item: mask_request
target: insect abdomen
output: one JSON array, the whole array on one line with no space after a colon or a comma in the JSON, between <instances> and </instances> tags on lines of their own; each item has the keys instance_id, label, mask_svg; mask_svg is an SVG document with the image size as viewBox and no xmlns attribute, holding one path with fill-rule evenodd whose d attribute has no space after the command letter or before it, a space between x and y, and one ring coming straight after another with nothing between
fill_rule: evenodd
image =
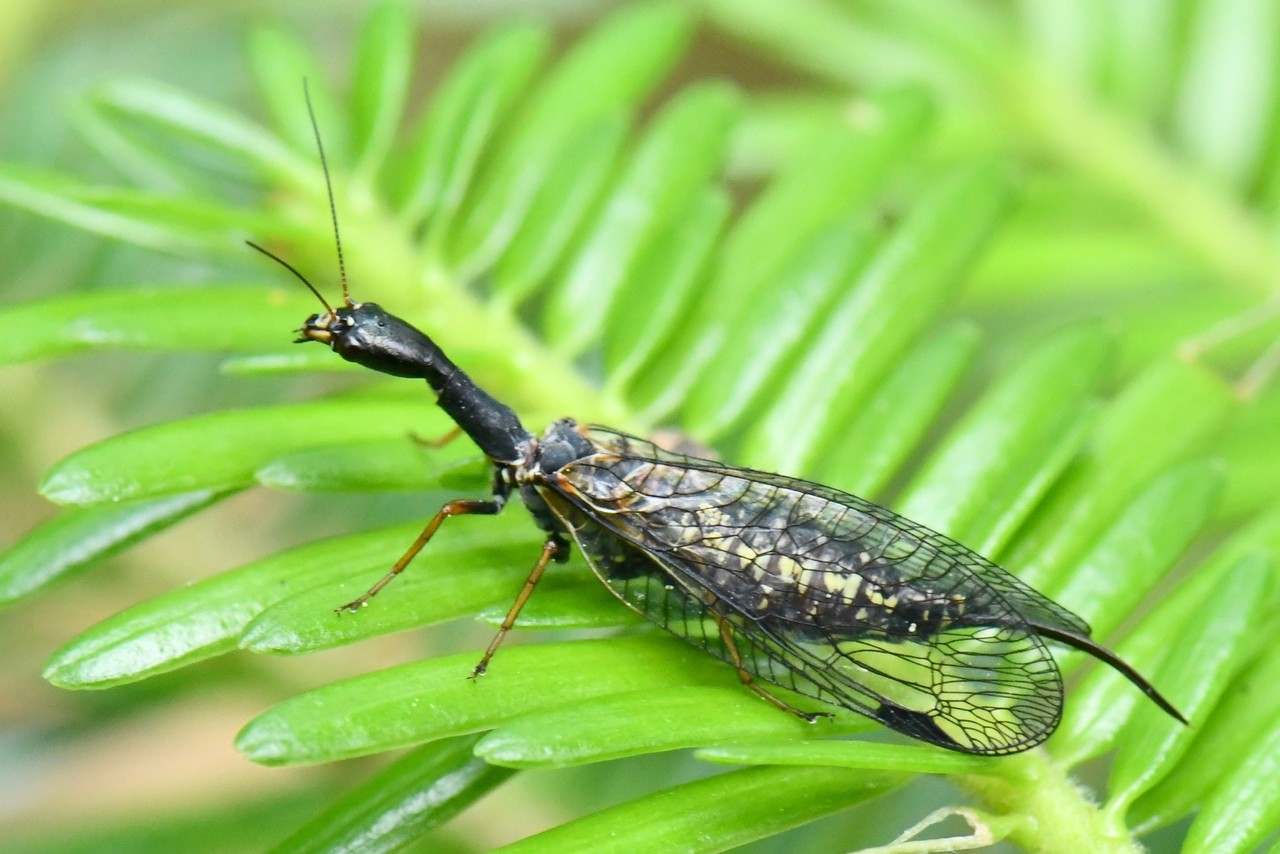
<instances>
[{"instance_id":1,"label":"insect abdomen","mask_svg":"<svg viewBox=\"0 0 1280 854\"><path fill-rule=\"evenodd\" d=\"M610 513L610 523L648 551L676 554L699 573L699 582L754 621L783 623L789 633L837 638L880 637L890 639L927 638L961 616L966 600L930 582L948 578L953 562L903 533L892 532L874 518L816 496L742 478L720 469L702 470L642 459L592 460L566 467L560 474L578 494ZM915 558L909 578L895 562ZM938 562L936 571L930 572L929 562Z\"/></svg>"}]
</instances>

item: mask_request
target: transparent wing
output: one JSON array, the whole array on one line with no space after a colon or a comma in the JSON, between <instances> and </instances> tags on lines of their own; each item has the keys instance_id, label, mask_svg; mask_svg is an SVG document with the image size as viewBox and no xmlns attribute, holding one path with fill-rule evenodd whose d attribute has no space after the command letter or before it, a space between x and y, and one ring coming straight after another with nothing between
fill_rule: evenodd
<instances>
[{"instance_id":1,"label":"transparent wing","mask_svg":"<svg viewBox=\"0 0 1280 854\"><path fill-rule=\"evenodd\" d=\"M772 473L729 466L719 462L671 453L643 439L606 427L588 425L583 430L607 457L616 454L624 469L644 471L635 463L646 461L666 464L675 469L703 474L690 474L681 491L697 490L700 486L713 484L717 475L729 478L727 486L731 491L743 482L775 487L783 493L804 494L833 505L826 514L813 502L807 503L796 520L804 522L803 514L812 511L818 516L841 515L840 507L849 509L845 519L846 527L856 530L860 525L859 516L866 524L899 533L903 542L919 543L920 552L916 560L905 561L918 567L932 555L948 558L967 572L975 576L1027 624L1031 626L1055 629L1060 633L1088 638L1092 630L1086 621L1027 585L995 563L957 541L857 496L818 483ZM655 473L649 485L663 492L664 473ZM746 498L756 499L760 497L758 490ZM909 578L912 566L904 567Z\"/></svg>"},{"instance_id":2,"label":"transparent wing","mask_svg":"<svg viewBox=\"0 0 1280 854\"><path fill-rule=\"evenodd\" d=\"M1087 635L1088 625L969 549L866 501L816 484L671 454L633 437L595 427L582 429L601 450L550 475L543 490L602 579L618 596L657 624L726 660L734 661L720 641L717 619L730 627L742 667L762 680L866 714L909 735L950 748L977 753L1004 753L1025 749L1047 738L1060 718L1063 688L1058 670L1036 627L1043 625L1062 633Z\"/></svg>"}]
</instances>

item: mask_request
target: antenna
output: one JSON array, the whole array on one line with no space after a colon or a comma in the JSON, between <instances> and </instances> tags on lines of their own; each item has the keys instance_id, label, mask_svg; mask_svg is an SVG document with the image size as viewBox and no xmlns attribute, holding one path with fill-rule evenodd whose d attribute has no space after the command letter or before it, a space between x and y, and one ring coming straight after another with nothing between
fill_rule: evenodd
<instances>
[{"instance_id":1,"label":"antenna","mask_svg":"<svg viewBox=\"0 0 1280 854\"><path fill-rule=\"evenodd\" d=\"M355 306L350 296L342 246L333 188L323 145L310 94L308 80L304 77L304 96L318 151L326 184L337 255L343 298L346 306Z\"/></svg>"},{"instance_id":2,"label":"antenna","mask_svg":"<svg viewBox=\"0 0 1280 854\"><path fill-rule=\"evenodd\" d=\"M283 266L308 287L326 309L330 317L336 317L335 311L319 291L308 279L289 263L277 255L256 243L247 239L246 244Z\"/></svg>"}]
</instances>

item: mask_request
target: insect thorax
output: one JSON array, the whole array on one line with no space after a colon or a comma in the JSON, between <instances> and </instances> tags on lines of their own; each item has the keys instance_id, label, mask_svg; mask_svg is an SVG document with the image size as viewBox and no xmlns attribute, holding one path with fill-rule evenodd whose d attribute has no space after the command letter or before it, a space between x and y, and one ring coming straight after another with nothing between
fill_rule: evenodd
<instances>
[{"instance_id":1,"label":"insect thorax","mask_svg":"<svg viewBox=\"0 0 1280 854\"><path fill-rule=\"evenodd\" d=\"M501 477L519 490L523 502L540 528L552 534L567 534L563 523L550 508L539 489L546 481L548 476L553 475L565 466L596 453L598 448L579 432L577 421L567 418L554 422L537 440L533 453L527 462L511 466L499 465Z\"/></svg>"}]
</instances>

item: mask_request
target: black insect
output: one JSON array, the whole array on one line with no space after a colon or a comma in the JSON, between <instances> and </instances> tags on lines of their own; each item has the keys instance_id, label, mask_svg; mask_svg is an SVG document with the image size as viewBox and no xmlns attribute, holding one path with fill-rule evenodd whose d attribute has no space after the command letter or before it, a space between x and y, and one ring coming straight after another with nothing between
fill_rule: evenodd
<instances>
[{"instance_id":1,"label":"black insect","mask_svg":"<svg viewBox=\"0 0 1280 854\"><path fill-rule=\"evenodd\" d=\"M349 297L336 216L332 216L345 304L335 310L293 266L251 243L301 278L326 307L306 320L298 341L322 341L345 359L393 376L425 379L440 405L495 466L491 500L452 500L441 508L402 558L367 593L338 611L357 611L403 570L449 516L499 513L515 491L548 536L524 587L472 675L481 675L551 560L564 561L574 542L602 582L624 603L671 633L735 666L743 683L779 707L814 720L763 689L756 679L868 716L902 733L949 749L978 754L1005 754L1025 750L1045 740L1061 719L1064 683L1045 641L1056 641L1087 652L1118 670L1170 715L1186 723L1178 711L1132 667L1092 640L1088 624L966 546L865 500L816 483L667 452L647 441L604 427L560 419L538 437L524 428L514 412L475 384L425 333L372 303L355 303Z\"/></svg>"}]
</instances>

